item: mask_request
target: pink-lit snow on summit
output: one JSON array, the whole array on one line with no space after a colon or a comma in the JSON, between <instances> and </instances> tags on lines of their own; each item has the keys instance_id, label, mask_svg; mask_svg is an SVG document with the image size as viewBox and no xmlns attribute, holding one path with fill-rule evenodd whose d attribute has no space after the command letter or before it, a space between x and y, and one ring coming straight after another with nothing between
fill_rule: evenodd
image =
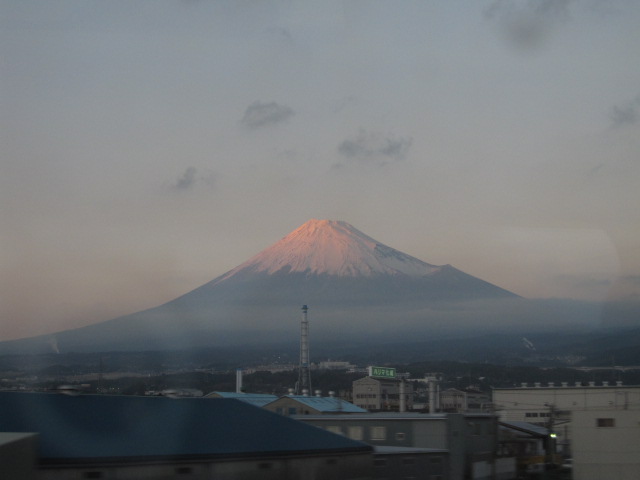
<instances>
[{"instance_id":1,"label":"pink-lit snow on summit","mask_svg":"<svg viewBox=\"0 0 640 480\"><path fill-rule=\"evenodd\" d=\"M441 267L432 265L380 243L343 221L323 220L311 219L271 246L267 248L221 277L220 282L242 271L248 270L272 274L282 270L290 272L301 272L351 277L384 274L418 276L423 276L439 271Z\"/></svg>"}]
</instances>

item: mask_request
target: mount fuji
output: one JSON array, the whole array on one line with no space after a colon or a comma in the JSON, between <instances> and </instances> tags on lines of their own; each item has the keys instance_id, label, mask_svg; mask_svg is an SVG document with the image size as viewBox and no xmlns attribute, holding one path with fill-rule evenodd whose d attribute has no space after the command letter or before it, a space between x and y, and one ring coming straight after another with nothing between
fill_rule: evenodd
<instances>
[{"instance_id":1,"label":"mount fuji","mask_svg":"<svg viewBox=\"0 0 640 480\"><path fill-rule=\"evenodd\" d=\"M520 300L515 294L447 265L432 265L380 243L343 221L312 219L242 264L192 291L157 307L92 325L51 335L0 343L0 352L21 350L40 351L83 351L188 348L207 345L232 344L242 345L295 338L299 330L299 306L309 304L313 335L327 340L370 333L401 332L411 335L432 330L477 312L471 305Z\"/></svg>"}]
</instances>

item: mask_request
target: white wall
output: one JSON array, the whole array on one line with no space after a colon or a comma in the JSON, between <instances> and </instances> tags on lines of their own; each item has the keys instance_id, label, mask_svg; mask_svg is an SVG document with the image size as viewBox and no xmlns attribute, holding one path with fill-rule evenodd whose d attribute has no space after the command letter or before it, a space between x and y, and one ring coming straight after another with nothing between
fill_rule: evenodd
<instances>
[{"instance_id":1,"label":"white wall","mask_svg":"<svg viewBox=\"0 0 640 480\"><path fill-rule=\"evenodd\" d=\"M574 480L597 480L604 479L627 480L638 480L640 476L640 408L625 410L612 410L608 409L575 411L573 415L573 439L572 443L574 471ZM598 426L598 419L613 419L613 426Z\"/></svg>"}]
</instances>

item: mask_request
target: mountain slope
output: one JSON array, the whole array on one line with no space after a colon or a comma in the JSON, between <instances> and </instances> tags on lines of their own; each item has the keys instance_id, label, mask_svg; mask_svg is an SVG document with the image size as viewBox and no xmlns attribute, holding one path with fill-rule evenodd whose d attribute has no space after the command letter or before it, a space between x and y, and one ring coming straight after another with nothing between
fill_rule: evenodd
<instances>
[{"instance_id":1,"label":"mountain slope","mask_svg":"<svg viewBox=\"0 0 640 480\"><path fill-rule=\"evenodd\" d=\"M219 281L224 281L243 271L262 272L273 274L285 269L289 273L300 272L319 275L332 275L352 277L368 277L379 274L404 275L416 276L425 275L438 271L439 267L424 262L380 243L356 229L346 222L338 221L312 219L307 222L277 242L221 277Z\"/></svg>"},{"instance_id":2,"label":"mountain slope","mask_svg":"<svg viewBox=\"0 0 640 480\"><path fill-rule=\"evenodd\" d=\"M301 304L308 304L321 315L325 336L332 336L337 328L344 332L373 331L392 320L397 327L410 319L424 328L433 327L426 319L437 317L442 305L461 302L518 299L517 295L447 265L440 266L432 265L380 243L345 222L313 219L307 222L274 244L235 268L194 290L158 307L97 324L36 339L0 344L0 353L19 344L41 345L37 348L68 350L179 348L234 342L278 340L297 335L298 309Z\"/></svg>"}]
</instances>

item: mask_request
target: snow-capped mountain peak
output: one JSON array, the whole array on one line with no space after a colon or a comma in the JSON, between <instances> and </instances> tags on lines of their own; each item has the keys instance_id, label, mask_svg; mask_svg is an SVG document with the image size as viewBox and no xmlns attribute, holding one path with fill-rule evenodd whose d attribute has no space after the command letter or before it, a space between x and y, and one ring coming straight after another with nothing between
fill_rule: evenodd
<instances>
[{"instance_id":1,"label":"snow-capped mountain peak","mask_svg":"<svg viewBox=\"0 0 640 480\"><path fill-rule=\"evenodd\" d=\"M280 271L299 272L322 275L334 275L346 277L371 276L382 274L417 276L427 275L440 270L440 266L434 266L380 243L343 221L311 219L272 245L229 272L219 280L224 280L239 272L248 270L272 274Z\"/></svg>"}]
</instances>

